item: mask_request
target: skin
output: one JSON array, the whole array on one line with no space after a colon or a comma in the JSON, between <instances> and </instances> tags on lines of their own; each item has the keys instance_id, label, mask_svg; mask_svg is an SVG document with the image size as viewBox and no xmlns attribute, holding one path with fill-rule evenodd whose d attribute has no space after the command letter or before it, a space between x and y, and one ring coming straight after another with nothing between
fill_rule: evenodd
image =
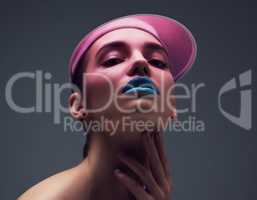
<instances>
[{"instance_id":1,"label":"skin","mask_svg":"<svg viewBox=\"0 0 257 200\"><path fill-rule=\"evenodd\" d=\"M72 168L52 176L42 181L31 188L18 198L18 200L63 200L70 199L75 200L122 199L126 200L130 199L145 200L167 200L171 198L172 184L170 176L169 167L164 148L162 132L132 131L128 129L123 130L119 127L113 136L107 131L99 133L95 132L92 135L88 156L76 166ZM168 94L168 90L174 83L173 78L168 66L164 67L153 58L167 63L167 56L164 50L158 50L145 44L153 43L162 46L156 38L147 32L138 29L124 28L109 32L98 39L91 47L83 59L83 70L86 74L93 73L107 76L111 81L115 89L118 90L134 77L139 76L148 76L160 90L160 94L157 105L158 105L162 98L167 98ZM164 112L153 112L143 113L136 109L135 112L129 114L121 112L115 105L113 99L108 108L102 111L90 113L89 110L104 105L108 99L110 92L105 81L100 78L90 76L82 82L87 91L86 98L77 92L72 93L69 99L70 113L76 119L83 121L98 120L103 116L115 122L122 117L129 115L133 121L138 119L149 120L156 124L158 116L165 121L170 117L176 118L176 113L174 109L169 109L165 103L164 108ZM132 99L127 96L123 96L124 98L118 101L121 108L126 109L137 108L139 105L149 109L154 103L153 99L148 97L137 97ZM101 51L103 46L116 41L122 41L122 45L118 47L110 46ZM171 99L171 104L175 106L175 99ZM111 65L105 62L110 59L117 59L110 61ZM163 87L161 87L161 81L160 77L163 77Z\"/></svg>"}]
</instances>

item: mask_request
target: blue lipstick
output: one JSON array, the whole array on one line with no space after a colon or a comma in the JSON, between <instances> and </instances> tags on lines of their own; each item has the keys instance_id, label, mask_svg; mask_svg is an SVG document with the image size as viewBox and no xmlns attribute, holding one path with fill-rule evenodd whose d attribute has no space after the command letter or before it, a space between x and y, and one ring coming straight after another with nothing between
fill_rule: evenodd
<instances>
[{"instance_id":1,"label":"blue lipstick","mask_svg":"<svg viewBox=\"0 0 257 200\"><path fill-rule=\"evenodd\" d=\"M144 95L153 94L159 94L159 91L152 80L149 78L145 76L138 76L138 77L131 79L122 89L122 93L125 94L140 94Z\"/></svg>"}]
</instances>

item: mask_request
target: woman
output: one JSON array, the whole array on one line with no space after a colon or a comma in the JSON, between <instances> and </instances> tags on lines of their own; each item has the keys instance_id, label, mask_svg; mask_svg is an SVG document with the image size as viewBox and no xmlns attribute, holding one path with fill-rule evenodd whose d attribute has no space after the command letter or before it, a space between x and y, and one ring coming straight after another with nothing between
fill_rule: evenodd
<instances>
[{"instance_id":1,"label":"woman","mask_svg":"<svg viewBox=\"0 0 257 200\"><path fill-rule=\"evenodd\" d=\"M21 196L19 200L55 200L70 199L74 200L99 199L134 199L169 200L171 195L172 185L168 165L163 146L163 131L158 128L158 121L166 122L169 118L176 119L175 100L170 94L170 90L174 84L193 64L196 54L196 44L192 35L183 25L172 19L158 15L141 14L127 16L112 20L94 29L82 39L73 52L70 62L70 71L71 81L81 90L74 90L71 94L69 100L70 113L76 119L86 124L90 122L103 122L102 119L109 122L109 126L102 129L87 129L87 142L84 149L84 158L81 163L74 167L51 177L34 186ZM141 122L140 129L136 122ZM153 125L149 129L149 124Z\"/></svg>"}]
</instances>

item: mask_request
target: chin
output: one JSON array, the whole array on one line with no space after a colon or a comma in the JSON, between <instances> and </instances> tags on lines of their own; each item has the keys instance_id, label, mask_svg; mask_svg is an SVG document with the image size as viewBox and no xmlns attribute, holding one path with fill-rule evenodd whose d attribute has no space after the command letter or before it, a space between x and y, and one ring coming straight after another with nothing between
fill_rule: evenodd
<instances>
[{"instance_id":1,"label":"chin","mask_svg":"<svg viewBox=\"0 0 257 200\"><path fill-rule=\"evenodd\" d=\"M119 108L113 103L107 109L100 113L96 114L94 118L99 120L101 116L102 117L111 121L115 122L131 124L139 122L140 123L148 124L152 124L150 125L153 131L158 123L162 120L166 120L168 116L166 112L161 112L160 105L157 105L159 101L149 96L142 96L142 97L131 99L123 99L117 103L119 103ZM120 131L131 132L127 130L129 129L124 130L119 125L118 129L118 133ZM143 131L130 131L133 132L142 132L145 130L141 129ZM167 108L166 111L168 110Z\"/></svg>"},{"instance_id":2,"label":"chin","mask_svg":"<svg viewBox=\"0 0 257 200\"><path fill-rule=\"evenodd\" d=\"M157 101L153 98L150 95L149 97L145 96L146 97L142 97L134 99L129 99L121 102L120 104L120 108L126 112L123 113L128 113L133 114L135 111L135 113L139 113L140 112L145 114L150 113L154 111L158 110L157 103Z\"/></svg>"}]
</instances>

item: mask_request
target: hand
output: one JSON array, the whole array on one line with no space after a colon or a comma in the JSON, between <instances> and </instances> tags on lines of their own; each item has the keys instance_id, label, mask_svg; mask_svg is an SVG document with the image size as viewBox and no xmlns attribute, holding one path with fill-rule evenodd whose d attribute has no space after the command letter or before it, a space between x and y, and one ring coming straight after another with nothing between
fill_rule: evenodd
<instances>
[{"instance_id":1,"label":"hand","mask_svg":"<svg viewBox=\"0 0 257 200\"><path fill-rule=\"evenodd\" d=\"M154 133L153 137L150 136L149 133L142 133L143 144L147 154L147 165L146 167L141 164L135 160L124 156L120 156L119 159L135 173L139 178L140 182L133 179L126 174L119 170L120 169L115 170L115 174L122 184L134 195L137 200L170 200L171 192L172 189L170 176L168 170L168 165L164 151L163 141L161 139L161 135L158 133Z\"/></svg>"}]
</instances>

